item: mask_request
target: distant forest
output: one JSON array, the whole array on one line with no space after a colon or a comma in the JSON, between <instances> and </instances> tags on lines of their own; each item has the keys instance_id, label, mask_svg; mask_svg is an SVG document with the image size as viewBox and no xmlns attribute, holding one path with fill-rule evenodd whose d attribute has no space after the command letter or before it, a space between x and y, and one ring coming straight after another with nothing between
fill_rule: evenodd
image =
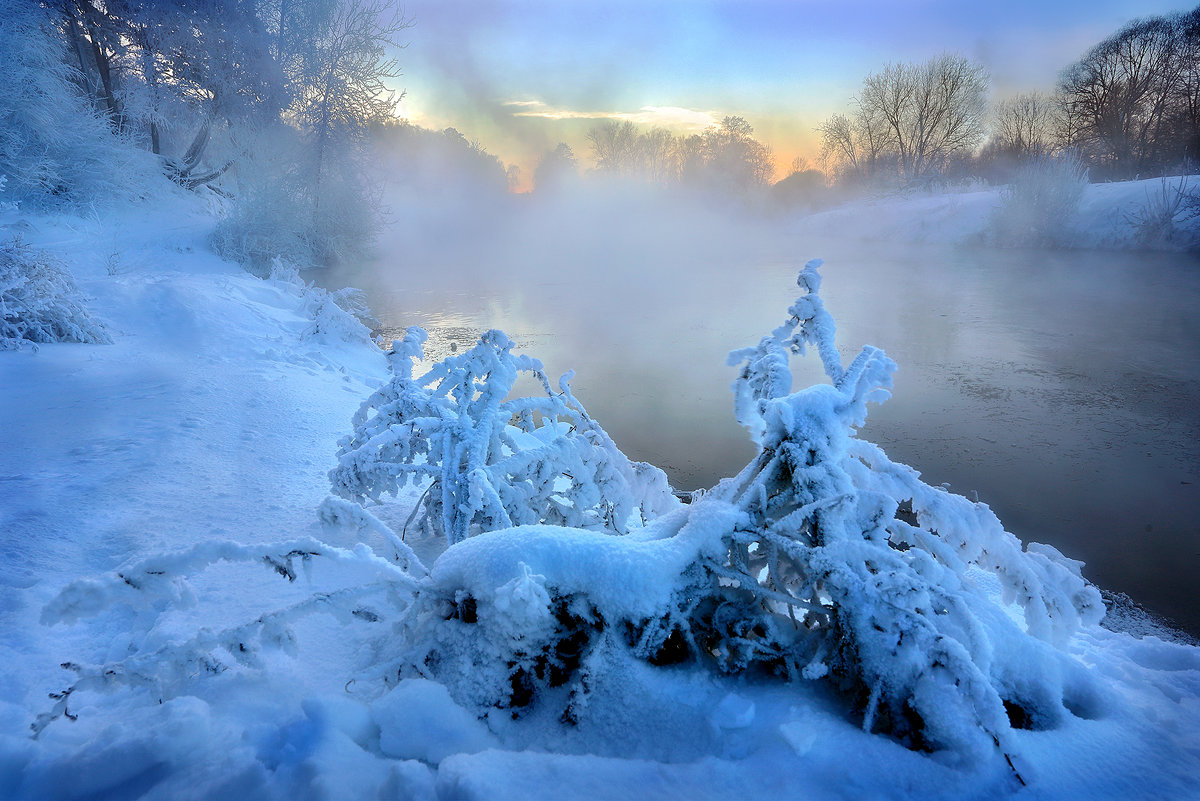
<instances>
[{"instance_id":1,"label":"distant forest","mask_svg":"<svg viewBox=\"0 0 1200 801\"><path fill-rule=\"evenodd\" d=\"M467 185L470 197L503 195L519 184L518 171L454 128L432 132L395 117L401 95L387 88L401 71L391 54L409 27L395 0L180 0L166 4L141 0L0 0L0 50L6 54L9 92L0 114L0 203L85 208L117 199L143 197L149 182L165 181L221 199L223 219L213 243L221 254L264 272L276 257L304 266L354 260L367 250L384 214L381 178L401 186ZM1065 66L1055 87L993 101L986 68L957 54L940 54L921 62L888 64L866 76L847 108L818 124L823 149L813 164L799 158L782 171L747 119L730 115L703 133L688 134L612 121L597 124L587 133L587 169L567 142L546 151L531 175L534 193L552 194L583 180L631 183L788 209L821 205L859 191L975 180L1008 184L1027 164L1067 159L1092 181L1190 173L1200 150L1200 9L1134 20Z\"/></svg>"}]
</instances>

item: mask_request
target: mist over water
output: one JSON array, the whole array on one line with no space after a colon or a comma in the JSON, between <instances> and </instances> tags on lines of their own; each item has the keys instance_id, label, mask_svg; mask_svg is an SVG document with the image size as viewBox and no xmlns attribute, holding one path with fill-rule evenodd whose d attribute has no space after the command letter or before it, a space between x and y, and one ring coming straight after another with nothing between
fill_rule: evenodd
<instances>
[{"instance_id":1,"label":"mist over water","mask_svg":"<svg viewBox=\"0 0 1200 801\"><path fill-rule=\"evenodd\" d=\"M882 347L899 365L893 399L872 410L861 435L922 472L926 481L986 502L1021 540L1048 542L1087 564L1084 574L1104 588L1121 591L1199 633L1200 619L1190 588L1200 557L1200 455L1200 262L1174 254L974 249L805 239L789 231L785 221L668 196L636 194L614 187L612 191L479 200L444 211L417 201L402 207L381 247L379 261L322 280L361 287L386 329L420 324L431 332L426 355L433 360L470 346L482 329L501 328L518 343L518 350L542 359L551 378L574 369L573 391L631 458L655 463L682 489L705 487L738 471L754 453L749 439L733 418L727 352L752 344L782 321L796 292L795 275L809 257L825 258L823 296L838 325L839 349L847 362L864 343ZM816 356L792 361L796 388L824 379Z\"/></svg>"}]
</instances>

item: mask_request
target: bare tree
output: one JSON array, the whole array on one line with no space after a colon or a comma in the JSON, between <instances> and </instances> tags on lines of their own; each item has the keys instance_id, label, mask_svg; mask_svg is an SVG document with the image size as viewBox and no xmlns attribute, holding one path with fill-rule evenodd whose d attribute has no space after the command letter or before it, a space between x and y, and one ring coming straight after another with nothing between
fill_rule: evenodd
<instances>
[{"instance_id":1,"label":"bare tree","mask_svg":"<svg viewBox=\"0 0 1200 801\"><path fill-rule=\"evenodd\" d=\"M857 100L863 119L882 119L886 125L889 146L895 151L902 176L910 180L923 178L945 166L952 157L971 152L984 137L989 77L981 65L960 56L944 54L920 64L902 63L889 65L879 72L868 75Z\"/></svg>"},{"instance_id":2,"label":"bare tree","mask_svg":"<svg viewBox=\"0 0 1200 801\"><path fill-rule=\"evenodd\" d=\"M861 177L874 178L892 163L902 179L919 180L944 169L953 159L971 153L984 137L989 78L983 66L958 55L944 54L922 63L895 63L865 77L851 114L836 114L817 127L821 134L826 167Z\"/></svg>"},{"instance_id":3,"label":"bare tree","mask_svg":"<svg viewBox=\"0 0 1200 801\"><path fill-rule=\"evenodd\" d=\"M667 185L677 181L679 174L679 156L676 137L665 128L657 127L640 134L637 141L637 148L642 172L650 182L661 185Z\"/></svg>"},{"instance_id":4,"label":"bare tree","mask_svg":"<svg viewBox=\"0 0 1200 801\"><path fill-rule=\"evenodd\" d=\"M557 191L569 185L577 178L578 170L577 160L572 149L565 143L559 142L556 147L545 155L536 167L533 178L534 190L538 192L549 191Z\"/></svg>"},{"instance_id":5,"label":"bare tree","mask_svg":"<svg viewBox=\"0 0 1200 801\"><path fill-rule=\"evenodd\" d=\"M822 160L826 169L839 172L844 176L870 180L875 177L890 141L889 133L882 121L867 114L860 107L853 117L837 113L821 124L817 129L822 138Z\"/></svg>"},{"instance_id":6,"label":"bare tree","mask_svg":"<svg viewBox=\"0 0 1200 801\"><path fill-rule=\"evenodd\" d=\"M697 183L702 174L704 165L706 161L706 151L704 137L700 134L692 134L685 136L681 136L676 139L674 149L679 181L684 184Z\"/></svg>"},{"instance_id":7,"label":"bare tree","mask_svg":"<svg viewBox=\"0 0 1200 801\"><path fill-rule=\"evenodd\" d=\"M753 138L753 126L741 116L725 116L720 125L705 130L703 137L705 162L703 167L709 186L723 192L742 194L750 190L767 186L774 172L774 163L771 148Z\"/></svg>"},{"instance_id":8,"label":"bare tree","mask_svg":"<svg viewBox=\"0 0 1200 801\"><path fill-rule=\"evenodd\" d=\"M998 152L1017 157L1030 157L1044 154L1053 150L1055 138L1060 127L1058 117L1059 104L1054 97L1042 92L1029 92L1006 98L997 104L993 113L993 127L991 147Z\"/></svg>"},{"instance_id":9,"label":"bare tree","mask_svg":"<svg viewBox=\"0 0 1200 801\"><path fill-rule=\"evenodd\" d=\"M597 171L637 179L665 186L683 184L707 190L740 195L768 185L775 169L770 147L753 138L753 127L741 116L728 116L700 134L677 136L662 127L640 132L632 122L608 120L593 127L588 133Z\"/></svg>"},{"instance_id":10,"label":"bare tree","mask_svg":"<svg viewBox=\"0 0 1200 801\"><path fill-rule=\"evenodd\" d=\"M1094 166L1119 174L1135 174L1158 161L1171 111L1171 102L1186 68L1195 69L1195 63L1188 64L1180 56L1180 18L1157 17L1135 21L1097 45L1064 72L1058 84L1067 112L1077 124L1076 140Z\"/></svg>"},{"instance_id":11,"label":"bare tree","mask_svg":"<svg viewBox=\"0 0 1200 801\"><path fill-rule=\"evenodd\" d=\"M605 120L590 129L587 134L597 169L603 172L624 176L632 176L640 171L638 140L638 132L636 126L630 121Z\"/></svg>"},{"instance_id":12,"label":"bare tree","mask_svg":"<svg viewBox=\"0 0 1200 801\"><path fill-rule=\"evenodd\" d=\"M321 28L313 33L304 57L305 67L297 83L297 96L290 113L301 129L309 133L314 143L313 185L314 220L319 214L321 184L327 172L326 157L334 143L360 140L371 124L392 117L402 95L389 90L384 80L401 75L396 60L388 55L389 46L398 46L398 34L411 25L399 12L391 0L339 0Z\"/></svg>"},{"instance_id":13,"label":"bare tree","mask_svg":"<svg viewBox=\"0 0 1200 801\"><path fill-rule=\"evenodd\" d=\"M1179 73L1175 87L1171 120L1174 127L1173 156L1181 160L1193 162L1200 158L1200 6L1189 12L1173 18Z\"/></svg>"}]
</instances>

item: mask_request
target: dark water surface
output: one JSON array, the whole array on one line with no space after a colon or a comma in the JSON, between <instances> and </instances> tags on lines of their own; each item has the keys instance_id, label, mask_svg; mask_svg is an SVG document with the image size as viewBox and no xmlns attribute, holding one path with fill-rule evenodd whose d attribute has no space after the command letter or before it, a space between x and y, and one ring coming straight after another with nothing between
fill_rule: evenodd
<instances>
[{"instance_id":1,"label":"dark water surface","mask_svg":"<svg viewBox=\"0 0 1200 801\"><path fill-rule=\"evenodd\" d=\"M783 259L765 249L719 260L723 268L701 267L694 249L677 259L668 250L586 261L505 259L495 271L446 261L417 270L387 264L345 279L363 288L385 327L424 326L432 335L427 357L471 346L480 329L501 328L526 352L543 360L550 376L575 369L574 392L630 457L662 466L678 488L705 487L739 470L753 454L752 446L732 416L728 351L751 344L783 320L796 291L794 277L807 256L825 257L823 296L838 325L839 348L847 362L864 343L881 347L899 364L893 400L873 409L861 436L882 445L892 459L917 467L927 482L980 497L1020 539L1047 542L1087 564L1085 575L1104 588L1122 591L1200 635L1200 610L1194 589L1200 562L1200 259L1178 255L830 245ZM793 364L797 387L823 379L815 354Z\"/></svg>"}]
</instances>

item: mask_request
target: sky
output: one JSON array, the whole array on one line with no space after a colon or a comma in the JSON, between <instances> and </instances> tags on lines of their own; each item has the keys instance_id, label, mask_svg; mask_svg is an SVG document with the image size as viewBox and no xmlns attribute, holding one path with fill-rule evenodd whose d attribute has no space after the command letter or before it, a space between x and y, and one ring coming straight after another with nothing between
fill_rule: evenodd
<instances>
[{"instance_id":1,"label":"sky","mask_svg":"<svg viewBox=\"0 0 1200 801\"><path fill-rule=\"evenodd\" d=\"M865 75L895 61L918 61L948 51L981 61L990 71L994 98L1053 86L1059 71L1131 19L1190 7L1160 0L1010 0L1004 3L969 0L838 0L603 0L409 0L402 11L412 24L397 55L404 74L393 82L406 93L397 113L429 128L454 127L508 164L520 165L526 186L538 161L560 141L570 145L585 167L591 163L585 132L603 118L664 126L678 133L700 131L730 114L744 117L776 154L777 177L784 177L796 155L815 163L820 149L815 127L830 115L846 109Z\"/></svg>"}]
</instances>

